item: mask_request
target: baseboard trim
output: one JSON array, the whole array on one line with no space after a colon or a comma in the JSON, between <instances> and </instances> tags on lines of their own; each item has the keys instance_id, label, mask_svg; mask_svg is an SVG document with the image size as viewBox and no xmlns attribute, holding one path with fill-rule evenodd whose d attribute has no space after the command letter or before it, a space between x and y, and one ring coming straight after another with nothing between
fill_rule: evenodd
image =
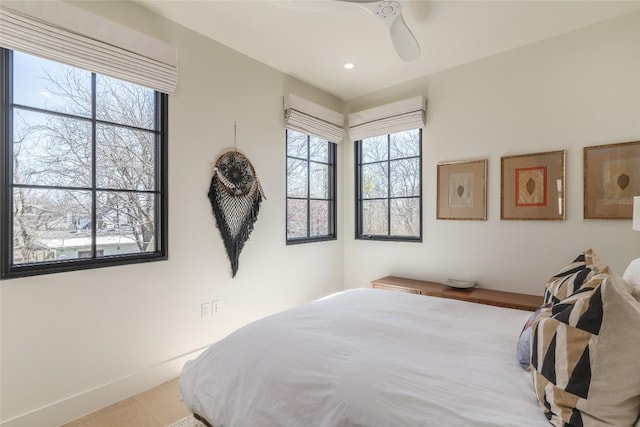
<instances>
[{"instance_id":1,"label":"baseboard trim","mask_svg":"<svg viewBox=\"0 0 640 427\"><path fill-rule=\"evenodd\" d=\"M156 364L129 375L57 401L0 422L0 427L31 427L36 426L49 427L57 427L149 389L178 376L185 362L196 357L205 350L208 346L207 346L176 356L170 359Z\"/></svg>"}]
</instances>

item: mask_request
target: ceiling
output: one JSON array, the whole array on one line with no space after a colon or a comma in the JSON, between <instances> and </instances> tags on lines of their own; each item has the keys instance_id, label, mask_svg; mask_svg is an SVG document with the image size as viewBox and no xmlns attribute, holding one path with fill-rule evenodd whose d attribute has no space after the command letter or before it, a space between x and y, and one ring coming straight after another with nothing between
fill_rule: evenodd
<instances>
[{"instance_id":1,"label":"ceiling","mask_svg":"<svg viewBox=\"0 0 640 427\"><path fill-rule=\"evenodd\" d=\"M526 1L522 0L504 1L400 1L405 21L419 42L422 52L418 60L406 62L397 57L385 24L357 4L331 0L212 0L206 1L136 0L139 4L261 62L345 100L554 36L618 16L640 10L640 1ZM346 70L343 66L347 61L356 65L352 70Z\"/></svg>"}]
</instances>

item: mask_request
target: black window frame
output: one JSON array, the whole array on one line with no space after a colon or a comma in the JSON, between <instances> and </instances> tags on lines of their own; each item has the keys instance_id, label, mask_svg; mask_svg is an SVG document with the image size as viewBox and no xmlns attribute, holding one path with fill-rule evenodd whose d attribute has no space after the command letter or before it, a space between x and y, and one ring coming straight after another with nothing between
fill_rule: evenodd
<instances>
[{"instance_id":1,"label":"black window frame","mask_svg":"<svg viewBox=\"0 0 640 427\"><path fill-rule=\"evenodd\" d=\"M0 279L6 279L123 265L168 260L168 95L155 91L155 130L151 131L155 134L155 181L156 189L136 192L149 192L155 194L155 251L140 253L121 254L98 257L96 247L96 227L91 227L93 257L38 262L23 264L14 264L13 237L13 160L13 112L14 108L13 97L13 50L0 49L0 104L2 111L0 122L0 165L3 169L0 178L0 227L1 239ZM96 125L101 124L113 125L134 130L140 130L135 127L117 123L113 123L97 119L95 114L96 80L98 73L92 72L92 114L90 118L79 116L77 118L92 124L92 148L95 154L96 140ZM92 160L93 181L90 187L78 189L92 192L92 204L91 208L92 224L96 224L96 192L102 190L96 185L95 172L95 156ZM18 106L22 109L49 114L56 114L76 118L75 116L39 108ZM27 188L65 188L56 186L21 185ZM142 129L148 133L150 129Z\"/></svg>"},{"instance_id":2,"label":"black window frame","mask_svg":"<svg viewBox=\"0 0 640 427\"><path fill-rule=\"evenodd\" d=\"M337 186L336 182L337 178L337 144L323 138L318 138L328 143L328 163L311 160L309 147L312 136L304 132L297 132L306 135L307 141L307 159L288 155L288 149L289 135L290 129L286 129L285 136L285 147L286 153L285 166L285 208L286 217L285 221L285 237L287 245L291 245L324 241L337 240L336 224L337 212ZM287 229L289 222L288 200L306 200L307 206L307 213L306 217L307 225L307 236L303 237L289 238ZM307 197L290 197L288 190L289 179L288 178L288 165L289 159L305 161L307 165ZM310 197L310 176L309 171L311 163L327 165L329 169L329 199L315 198ZM329 202L328 234L317 236L310 236L310 202L313 200L325 200Z\"/></svg>"},{"instance_id":3,"label":"black window frame","mask_svg":"<svg viewBox=\"0 0 640 427\"><path fill-rule=\"evenodd\" d=\"M419 243L423 241L423 199L422 146L423 136L422 129L417 129L419 133L418 150L418 155L400 158L390 159L391 147L391 135L396 133L386 134L387 140L387 159L382 161L362 163L362 140L354 141L355 181L355 240L362 240L390 241L399 242L417 242ZM362 177L362 164L369 164L387 162L387 185L389 185L390 178L388 174L391 170L390 166L392 162L412 158L418 158L419 162L419 172L420 176L419 195L410 197L391 197L390 189L387 193L387 197L372 198L367 200L387 200L387 234L363 234L363 206ZM391 224L391 199L417 198L419 201L419 236L412 236L394 235L390 234Z\"/></svg>"}]
</instances>

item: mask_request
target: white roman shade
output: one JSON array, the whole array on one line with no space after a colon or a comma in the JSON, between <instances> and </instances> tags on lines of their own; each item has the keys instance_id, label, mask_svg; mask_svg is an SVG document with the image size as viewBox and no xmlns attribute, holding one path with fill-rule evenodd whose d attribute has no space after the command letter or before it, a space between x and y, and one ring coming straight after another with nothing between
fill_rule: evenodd
<instances>
[{"instance_id":1,"label":"white roman shade","mask_svg":"<svg viewBox=\"0 0 640 427\"><path fill-rule=\"evenodd\" d=\"M349 114L349 136L352 141L362 140L366 138L415 129L419 129L425 127L425 98L420 96Z\"/></svg>"},{"instance_id":2,"label":"white roman shade","mask_svg":"<svg viewBox=\"0 0 640 427\"><path fill-rule=\"evenodd\" d=\"M285 99L285 127L302 132L336 143L342 142L344 135L344 115L293 94L289 94Z\"/></svg>"},{"instance_id":3,"label":"white roman shade","mask_svg":"<svg viewBox=\"0 0 640 427\"><path fill-rule=\"evenodd\" d=\"M177 64L177 50L164 42L65 2L59 1L10 1L2 0L0 4L0 46L64 63L94 72L145 86L161 92L171 94L175 89L178 77Z\"/></svg>"}]
</instances>

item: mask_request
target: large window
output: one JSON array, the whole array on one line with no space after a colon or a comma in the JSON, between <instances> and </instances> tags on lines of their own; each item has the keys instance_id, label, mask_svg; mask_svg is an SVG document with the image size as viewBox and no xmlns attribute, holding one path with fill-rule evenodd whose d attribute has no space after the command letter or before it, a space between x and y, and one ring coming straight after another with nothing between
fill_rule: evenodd
<instances>
[{"instance_id":1,"label":"large window","mask_svg":"<svg viewBox=\"0 0 640 427\"><path fill-rule=\"evenodd\" d=\"M2 274L4 278L121 264L166 259L167 211L166 189L167 179L166 152L167 96L144 87L15 51L3 50L0 61L2 80L1 164L2 174L1 230L2 234Z\"/></svg>"},{"instance_id":2,"label":"large window","mask_svg":"<svg viewBox=\"0 0 640 427\"><path fill-rule=\"evenodd\" d=\"M336 239L335 225L336 209L335 197L336 190L336 170L335 166L336 148L334 143L292 130L287 130L287 244Z\"/></svg>"},{"instance_id":3,"label":"large window","mask_svg":"<svg viewBox=\"0 0 640 427\"><path fill-rule=\"evenodd\" d=\"M356 173L356 239L366 239L409 241L422 241L421 162L421 130L411 130L392 134L364 139L355 143Z\"/></svg>"}]
</instances>

